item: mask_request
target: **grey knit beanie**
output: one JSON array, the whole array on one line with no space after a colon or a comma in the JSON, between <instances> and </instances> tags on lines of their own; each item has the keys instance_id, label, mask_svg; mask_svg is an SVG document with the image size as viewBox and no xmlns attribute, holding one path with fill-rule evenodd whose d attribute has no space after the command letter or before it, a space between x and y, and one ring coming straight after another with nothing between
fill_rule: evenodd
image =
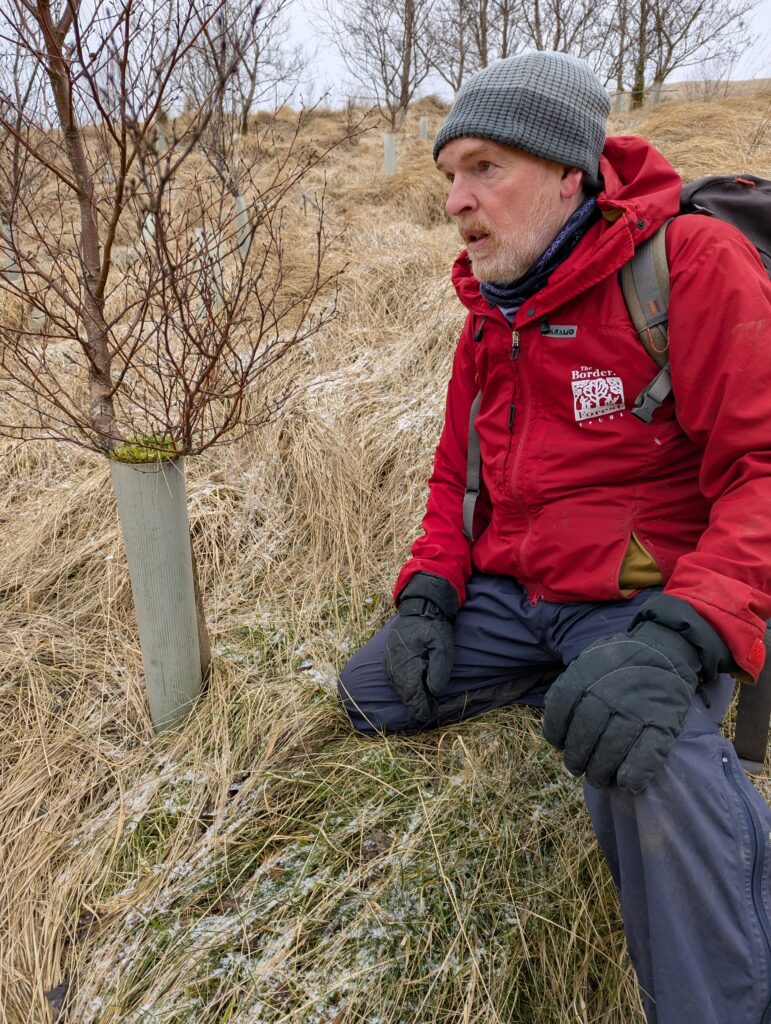
<instances>
[{"instance_id":1,"label":"grey knit beanie","mask_svg":"<svg viewBox=\"0 0 771 1024\"><path fill-rule=\"evenodd\" d=\"M460 137L478 137L492 140L567 166L579 167L596 177L610 110L610 99L599 79L584 61L561 52L537 51L498 60L469 78L460 90L445 122L435 140L433 151L434 161L445 143Z\"/></svg>"}]
</instances>

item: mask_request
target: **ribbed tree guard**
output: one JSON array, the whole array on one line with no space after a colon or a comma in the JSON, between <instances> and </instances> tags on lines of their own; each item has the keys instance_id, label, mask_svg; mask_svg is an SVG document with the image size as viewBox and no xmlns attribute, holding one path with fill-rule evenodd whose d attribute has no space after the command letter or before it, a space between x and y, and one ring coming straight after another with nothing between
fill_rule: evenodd
<instances>
[{"instance_id":1,"label":"ribbed tree guard","mask_svg":"<svg viewBox=\"0 0 771 1024\"><path fill-rule=\"evenodd\" d=\"M154 144L154 149L157 155L161 155L168 149L168 142L165 130L162 123L158 122L156 124L156 132Z\"/></svg>"},{"instance_id":2,"label":"ribbed tree guard","mask_svg":"<svg viewBox=\"0 0 771 1024\"><path fill-rule=\"evenodd\" d=\"M44 333L47 326L47 318L45 312L36 306L32 306L29 311L27 321L30 330L35 333Z\"/></svg>"},{"instance_id":3,"label":"ribbed tree guard","mask_svg":"<svg viewBox=\"0 0 771 1024\"><path fill-rule=\"evenodd\" d=\"M13 246L13 235L10 227L4 220L0 224L0 248L2 255L0 271L8 282L15 284L19 282L20 278L20 269L18 264Z\"/></svg>"},{"instance_id":4,"label":"ribbed tree guard","mask_svg":"<svg viewBox=\"0 0 771 1024\"><path fill-rule=\"evenodd\" d=\"M151 249L154 247L156 231L155 226L155 222L152 213L148 212L144 218L141 230L141 239L146 248Z\"/></svg>"},{"instance_id":5,"label":"ribbed tree guard","mask_svg":"<svg viewBox=\"0 0 771 1024\"><path fill-rule=\"evenodd\" d=\"M186 718L202 688L202 677L190 538L185 492L184 461L168 459L151 463L123 463L111 460L111 471L126 551L139 631L151 720L156 732L177 726Z\"/></svg>"},{"instance_id":6,"label":"ribbed tree guard","mask_svg":"<svg viewBox=\"0 0 771 1024\"><path fill-rule=\"evenodd\" d=\"M420 139L423 141L427 141L429 137L429 121L428 116L424 115L420 119L419 126L420 124Z\"/></svg>"},{"instance_id":7,"label":"ribbed tree guard","mask_svg":"<svg viewBox=\"0 0 771 1024\"><path fill-rule=\"evenodd\" d=\"M384 172L385 176L394 176L396 168L396 141L395 134L387 131L384 135Z\"/></svg>"},{"instance_id":8,"label":"ribbed tree guard","mask_svg":"<svg viewBox=\"0 0 771 1024\"><path fill-rule=\"evenodd\" d=\"M251 224L245 198L241 195L237 195L234 199L233 203L234 213L233 218L237 243L240 256L242 260L246 260L251 244Z\"/></svg>"}]
</instances>

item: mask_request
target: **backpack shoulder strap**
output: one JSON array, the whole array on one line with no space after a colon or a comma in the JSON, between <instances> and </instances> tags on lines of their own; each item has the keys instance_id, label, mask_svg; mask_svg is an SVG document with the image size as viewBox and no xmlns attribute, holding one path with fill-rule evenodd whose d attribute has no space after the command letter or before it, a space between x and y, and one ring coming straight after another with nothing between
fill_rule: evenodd
<instances>
[{"instance_id":1,"label":"backpack shoulder strap","mask_svg":"<svg viewBox=\"0 0 771 1024\"><path fill-rule=\"evenodd\" d=\"M466 489L464 497L462 513L464 533L469 541L473 541L473 526L475 506L480 493L481 475L481 464L479 436L474 423L481 403L482 395L481 389L476 396L470 409L467 457Z\"/></svg>"},{"instance_id":2,"label":"backpack shoulder strap","mask_svg":"<svg viewBox=\"0 0 771 1024\"><path fill-rule=\"evenodd\" d=\"M637 248L632 258L621 270L621 285L626 305L644 348L660 368L659 373L637 397L632 410L633 414L649 423L656 410L672 390L668 356L668 311L670 291L670 278L665 245L668 220L648 239Z\"/></svg>"}]
</instances>

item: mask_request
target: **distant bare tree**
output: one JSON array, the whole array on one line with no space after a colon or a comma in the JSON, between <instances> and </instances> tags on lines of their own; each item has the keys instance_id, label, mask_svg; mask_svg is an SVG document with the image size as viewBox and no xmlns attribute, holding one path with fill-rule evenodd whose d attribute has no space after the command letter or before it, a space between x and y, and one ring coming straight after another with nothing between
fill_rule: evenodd
<instances>
[{"instance_id":1,"label":"distant bare tree","mask_svg":"<svg viewBox=\"0 0 771 1024\"><path fill-rule=\"evenodd\" d=\"M470 24L473 34L474 46L479 68L487 67L492 58L491 45L491 34L490 18L492 13L490 0L473 0L473 10L471 11Z\"/></svg>"},{"instance_id":2,"label":"distant bare tree","mask_svg":"<svg viewBox=\"0 0 771 1024\"><path fill-rule=\"evenodd\" d=\"M541 50L547 49L568 52L585 59L599 71L607 63L614 21L607 5L597 4L589 0L436 0L431 21L433 45L432 49L435 71L457 92L465 77L477 70L486 67L494 60L510 56L525 47Z\"/></svg>"},{"instance_id":3,"label":"distant bare tree","mask_svg":"<svg viewBox=\"0 0 771 1024\"><path fill-rule=\"evenodd\" d=\"M305 63L303 48L288 46L289 25L286 16L293 0L220 0L218 13L191 49L184 66L185 92L198 107L212 95L212 86L221 76L224 68L232 63L233 69L221 99L223 111L227 116L228 126L233 119L238 131L245 135L248 131L249 117L257 104L269 98L274 107L291 96Z\"/></svg>"},{"instance_id":4,"label":"distant bare tree","mask_svg":"<svg viewBox=\"0 0 771 1024\"><path fill-rule=\"evenodd\" d=\"M478 58L474 44L475 31L472 22L476 0L436 0L428 28L432 42L433 68L455 93L459 90L466 76L476 70L479 65Z\"/></svg>"},{"instance_id":5,"label":"distant bare tree","mask_svg":"<svg viewBox=\"0 0 771 1024\"><path fill-rule=\"evenodd\" d=\"M629 34L632 29L628 15L628 6L629 0L615 0L611 16L611 29L609 40L606 84L613 80L617 96L617 109L621 108L623 94L625 90L625 72L628 61Z\"/></svg>"},{"instance_id":6,"label":"distant bare tree","mask_svg":"<svg viewBox=\"0 0 771 1024\"><path fill-rule=\"evenodd\" d=\"M689 100L708 102L727 98L730 88L730 82L739 60L742 55L738 47L692 68L684 87L684 93Z\"/></svg>"},{"instance_id":7,"label":"distant bare tree","mask_svg":"<svg viewBox=\"0 0 771 1024\"><path fill-rule=\"evenodd\" d=\"M13 212L23 191L35 188L35 180L41 177L41 169L38 163L29 159L29 155L21 140L30 123L48 123L44 109L46 99L39 65L30 65L27 59L27 50L16 40L7 40L0 53L0 112L14 125L7 144L0 149L0 175L5 183L5 188L0 196L0 216L3 228L7 229L13 219Z\"/></svg>"},{"instance_id":8,"label":"distant bare tree","mask_svg":"<svg viewBox=\"0 0 771 1024\"><path fill-rule=\"evenodd\" d=\"M610 8L604 4L598 4L591 0L520 0L518 11L518 26L523 44L538 50L554 50L568 53L585 60L597 70L605 62L611 30Z\"/></svg>"},{"instance_id":9,"label":"distant bare tree","mask_svg":"<svg viewBox=\"0 0 771 1024\"><path fill-rule=\"evenodd\" d=\"M497 56L503 58L513 55L520 48L522 35L518 15L518 11L520 0L492 0L493 25L496 31L497 39Z\"/></svg>"},{"instance_id":10,"label":"distant bare tree","mask_svg":"<svg viewBox=\"0 0 771 1024\"><path fill-rule=\"evenodd\" d=\"M409 104L435 64L432 50L434 37L431 31L431 19L435 0L324 0L323 7L327 33L337 47L351 76L372 95L381 114L393 130L397 131L403 123Z\"/></svg>"},{"instance_id":11,"label":"distant bare tree","mask_svg":"<svg viewBox=\"0 0 771 1024\"><path fill-rule=\"evenodd\" d=\"M626 0L618 9L617 36L624 44L619 48L621 60L616 69L616 80L630 87L632 107L643 106L646 94L650 90L653 102L658 100L663 84L674 71L701 64L708 65L716 60L731 61L735 53L747 45L746 29L748 16L760 0Z\"/></svg>"},{"instance_id":12,"label":"distant bare tree","mask_svg":"<svg viewBox=\"0 0 771 1024\"><path fill-rule=\"evenodd\" d=\"M523 40L521 10L522 0L436 0L430 21L434 70L456 93L467 76L488 65L493 60L509 56L516 52Z\"/></svg>"},{"instance_id":13,"label":"distant bare tree","mask_svg":"<svg viewBox=\"0 0 771 1024\"><path fill-rule=\"evenodd\" d=\"M654 0L652 15L652 42L650 58L652 91L655 101L659 98L662 85L674 71L696 64L708 64L716 59L734 60L737 50L742 51L750 44L747 35L747 17L760 0Z\"/></svg>"}]
</instances>

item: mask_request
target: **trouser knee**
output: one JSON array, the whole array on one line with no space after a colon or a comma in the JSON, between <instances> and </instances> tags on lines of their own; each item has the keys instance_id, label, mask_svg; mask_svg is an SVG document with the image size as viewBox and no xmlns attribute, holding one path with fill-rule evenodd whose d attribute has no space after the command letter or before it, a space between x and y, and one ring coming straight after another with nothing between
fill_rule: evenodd
<instances>
[{"instance_id":1,"label":"trouser knee","mask_svg":"<svg viewBox=\"0 0 771 1024\"><path fill-rule=\"evenodd\" d=\"M375 736L413 732L415 728L407 709L399 700L383 675L372 672L372 667L361 663L356 655L343 669L338 680L338 695L354 729L364 735Z\"/></svg>"}]
</instances>

